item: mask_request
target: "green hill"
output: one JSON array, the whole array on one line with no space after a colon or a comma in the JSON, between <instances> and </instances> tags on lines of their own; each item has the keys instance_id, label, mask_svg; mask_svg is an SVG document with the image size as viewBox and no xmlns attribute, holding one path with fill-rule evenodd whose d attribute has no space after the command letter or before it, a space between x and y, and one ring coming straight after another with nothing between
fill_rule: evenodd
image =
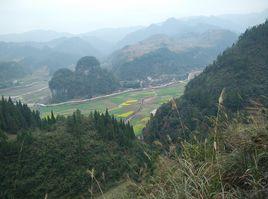
<instances>
[{"instance_id":1,"label":"green hill","mask_svg":"<svg viewBox=\"0 0 268 199\"><path fill-rule=\"evenodd\" d=\"M202 131L201 136L205 135L208 128L211 124L208 118L217 114L218 106L224 107L228 115L244 110L254 103L260 106L268 106L267 100L268 90L268 22L247 30L243 35L241 35L238 42L230 48L224 51L213 64L208 66L201 75L190 81L186 88L184 95L174 103L170 102L160 107L156 114L149 122L144 132L145 141L151 142L155 140L160 140L166 143L169 135L173 141L181 137L190 137L196 129ZM220 96L220 101L218 101Z\"/></svg>"},{"instance_id":2,"label":"green hill","mask_svg":"<svg viewBox=\"0 0 268 199\"><path fill-rule=\"evenodd\" d=\"M94 57L88 57L84 57L79 60L76 67L74 72L68 69L60 69L54 73L53 77L49 83L49 88L51 89L53 97L53 101L62 101L70 99L77 97L83 98L84 97L89 98L101 94L106 94L110 93L114 91L120 87L119 83L114 77L111 73L106 70L101 68L98 60Z\"/></svg>"}]
</instances>

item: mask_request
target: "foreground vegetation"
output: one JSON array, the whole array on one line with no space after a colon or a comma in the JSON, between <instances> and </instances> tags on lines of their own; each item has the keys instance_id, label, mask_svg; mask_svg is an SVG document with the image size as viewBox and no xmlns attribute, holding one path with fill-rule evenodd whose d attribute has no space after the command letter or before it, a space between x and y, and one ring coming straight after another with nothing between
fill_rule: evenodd
<instances>
[{"instance_id":1,"label":"foreground vegetation","mask_svg":"<svg viewBox=\"0 0 268 199\"><path fill-rule=\"evenodd\" d=\"M267 110L251 118L247 118L247 124L240 121L246 119L240 116L235 120L229 122L222 118L219 120L221 125L228 128L221 128L217 125L210 129L208 138L202 141L195 139L190 142L185 141L175 144L170 143L168 155L160 158L155 174L143 183L130 186L133 198L181 198L235 198L256 198L263 199L267 197L268 191L268 181L267 177L268 159L268 117ZM159 149L163 149L159 142L155 142L154 146ZM179 147L181 152L177 153L175 149Z\"/></svg>"},{"instance_id":2,"label":"foreground vegetation","mask_svg":"<svg viewBox=\"0 0 268 199\"><path fill-rule=\"evenodd\" d=\"M24 128L17 132L17 136L14 138L4 132L0 129L0 198L76 198L85 197L87 198L99 195L122 180L129 178L135 181L139 181L142 176L152 173L153 168L154 156L147 146L141 143L136 140L132 126L121 121L117 121L114 117L109 115L107 111L103 114L95 112L87 116L82 115L80 111L75 111L73 115L66 118L58 116L57 119L51 115L50 119L45 120L47 125L42 128Z\"/></svg>"}]
</instances>

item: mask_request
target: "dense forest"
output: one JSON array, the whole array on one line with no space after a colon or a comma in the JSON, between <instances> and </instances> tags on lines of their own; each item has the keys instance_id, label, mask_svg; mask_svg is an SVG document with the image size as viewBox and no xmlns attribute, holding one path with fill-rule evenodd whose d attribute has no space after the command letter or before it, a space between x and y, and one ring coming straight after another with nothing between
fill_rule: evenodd
<instances>
[{"instance_id":1,"label":"dense forest","mask_svg":"<svg viewBox=\"0 0 268 199\"><path fill-rule=\"evenodd\" d=\"M146 141L151 142L155 140L159 140L166 144L168 134L174 142L180 137L189 138L194 131L198 130L202 132L199 136L204 136L208 128L211 124L210 117L218 114L219 106L223 106L228 114L240 112L252 106L267 107L268 83L268 20L267 22L248 30L240 37L238 42L230 48L224 51L213 64L208 66L201 75L189 82L182 97L161 106L154 117L150 121L144 131L144 136Z\"/></svg>"},{"instance_id":2,"label":"dense forest","mask_svg":"<svg viewBox=\"0 0 268 199\"><path fill-rule=\"evenodd\" d=\"M107 94L118 89L121 85L119 83L111 73L106 70L101 68L98 60L94 57L88 57L84 57L79 60L77 64L74 72L68 69L60 69L54 73L52 78L49 83L49 87L52 91L53 101L63 101L77 97L81 97L90 98L97 95L102 94Z\"/></svg>"},{"instance_id":3,"label":"dense forest","mask_svg":"<svg viewBox=\"0 0 268 199\"><path fill-rule=\"evenodd\" d=\"M0 130L1 130L7 133L16 134L18 131L32 128L41 127L41 119L38 111L32 111L27 105L22 103L19 101L14 104L10 97L8 100L3 97L0 101Z\"/></svg>"},{"instance_id":4,"label":"dense forest","mask_svg":"<svg viewBox=\"0 0 268 199\"><path fill-rule=\"evenodd\" d=\"M41 120L37 112L32 112L24 105L19 102L12 105L12 100L2 100L1 104L4 104L5 110L1 109L1 116L8 117L7 112L12 116L10 122L14 120L18 123L28 119L27 114L31 117L26 126L12 130L4 128L0 128L0 154L1 158L0 165L0 198L59 198L88 197L100 194L121 180L128 177L136 181L140 180L141 174L151 174L153 167L152 159L148 159L148 154L152 155L151 151L144 145L140 143L136 140L132 126L128 123L126 124L122 121L118 121L106 111L105 113L95 112L86 117L78 110L68 117L59 116L55 117L53 113L49 116ZM17 132L16 138L8 139L11 133ZM25 117L16 119L21 115ZM38 127L36 119L39 123Z\"/></svg>"}]
</instances>

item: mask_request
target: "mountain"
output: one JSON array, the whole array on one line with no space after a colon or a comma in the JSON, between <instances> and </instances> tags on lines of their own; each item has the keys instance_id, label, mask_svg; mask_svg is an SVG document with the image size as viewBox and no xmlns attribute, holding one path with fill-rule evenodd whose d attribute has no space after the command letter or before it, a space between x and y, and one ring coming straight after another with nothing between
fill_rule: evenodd
<instances>
[{"instance_id":1,"label":"mountain","mask_svg":"<svg viewBox=\"0 0 268 199\"><path fill-rule=\"evenodd\" d=\"M18 33L6 34L0 35L0 41L7 42L11 42L16 43L14 42L26 43L31 44L37 46L43 46L47 43L55 42L55 40L65 40L65 41L69 39L75 43L72 44L78 44L74 41L76 40L80 43L82 42L77 39L79 38L83 40L83 42L88 42L90 46L100 53L97 54L102 54L106 55L110 53L114 50L115 44L125 36L131 32L136 31L142 27L139 26L135 27L113 28L100 29L85 33L77 34L65 33L47 30L35 30L22 33ZM93 56L97 56L94 52ZM66 46L69 47L71 46ZM74 53L69 53L72 54Z\"/></svg>"},{"instance_id":2,"label":"mountain","mask_svg":"<svg viewBox=\"0 0 268 199\"><path fill-rule=\"evenodd\" d=\"M103 40L99 38L96 36L82 36L81 38L85 41L87 42L100 53L101 53L102 56L106 56L113 52L114 50L114 43L109 41Z\"/></svg>"},{"instance_id":3,"label":"mountain","mask_svg":"<svg viewBox=\"0 0 268 199\"><path fill-rule=\"evenodd\" d=\"M230 14L214 16L197 16L184 18L180 19L190 24L194 23L195 24L208 24L216 26L220 28L227 29L234 32L238 33L242 33L247 29L258 24L264 23L267 18L268 18L268 9L261 12L245 14Z\"/></svg>"},{"instance_id":4,"label":"mountain","mask_svg":"<svg viewBox=\"0 0 268 199\"><path fill-rule=\"evenodd\" d=\"M160 34L164 34L168 36L181 35L185 35L185 34L194 32L195 33L201 33L207 31L207 30L216 29L217 27L213 25L205 24L200 24L198 23L192 24L188 22L184 22L183 20L178 20L174 18L171 18L165 21L166 22L156 24L152 24L149 26L138 30L131 33L127 35L120 41L117 44L118 47L125 47L123 46L134 44L138 42L146 39L154 35Z\"/></svg>"},{"instance_id":5,"label":"mountain","mask_svg":"<svg viewBox=\"0 0 268 199\"><path fill-rule=\"evenodd\" d=\"M77 35L80 37L91 44L91 45L103 54L105 55L109 55L111 53L115 50L115 44L122 39L128 34L141 28L142 27L138 26L137 27L133 27L113 28L106 28L84 33Z\"/></svg>"},{"instance_id":6,"label":"mountain","mask_svg":"<svg viewBox=\"0 0 268 199\"><path fill-rule=\"evenodd\" d=\"M88 43L88 42L78 37L71 37L67 38L66 37L44 42L22 42L18 43L10 42L0 42L0 61L8 62L11 61L18 61L29 68L35 69L44 66L48 66L51 72L64 67L68 67L75 64L76 60L84 56L90 55L100 57L102 57L102 54Z\"/></svg>"},{"instance_id":7,"label":"mountain","mask_svg":"<svg viewBox=\"0 0 268 199\"><path fill-rule=\"evenodd\" d=\"M57 52L59 52L67 54L73 54L81 57L89 55L100 57L101 55L101 53L91 45L91 44L84 40L78 37L71 37L67 38L60 38L49 42L44 44L45 45L49 46L53 50Z\"/></svg>"},{"instance_id":8,"label":"mountain","mask_svg":"<svg viewBox=\"0 0 268 199\"><path fill-rule=\"evenodd\" d=\"M225 113L230 117L237 112L241 113L246 110L254 104L260 106L268 107L267 101L268 91L268 20L265 23L254 27L248 30L240 37L238 42L230 48L226 50L218 57L216 61L205 69L202 74L190 81L187 86L184 94L181 98L163 105L158 109L155 116L151 118L144 131L144 137L147 142L152 142L155 140L159 140L164 143L168 142L168 135L174 142L179 138L189 138L196 129L202 133L196 136L205 136L207 132L207 128L211 125L211 117L216 116L219 110L219 106L223 108Z\"/></svg>"},{"instance_id":9,"label":"mountain","mask_svg":"<svg viewBox=\"0 0 268 199\"><path fill-rule=\"evenodd\" d=\"M242 33L243 32L247 29L258 24L264 23L268 18L268 9L265 10L261 12L245 14L235 14L221 15L218 17L231 23L226 24L222 24L221 28L222 27L228 28L228 29Z\"/></svg>"},{"instance_id":10,"label":"mountain","mask_svg":"<svg viewBox=\"0 0 268 199\"><path fill-rule=\"evenodd\" d=\"M98 60L94 57L90 56L87 56L82 58L78 61L74 72L68 69L64 68L59 70L55 72L52 78L49 83L49 87L52 93L53 101L63 101L77 97L84 98L90 98L97 95L110 93L118 89L120 86L119 84L112 74L104 69L101 68Z\"/></svg>"},{"instance_id":11,"label":"mountain","mask_svg":"<svg viewBox=\"0 0 268 199\"><path fill-rule=\"evenodd\" d=\"M192 70L201 70L203 65L208 62L204 58L208 52L206 52L202 49L193 49L189 51L178 54L175 53L166 48L161 48L156 50L134 60L130 62L124 64L115 69L115 75L121 80L129 81L136 80L147 80L147 78L151 78L156 79L161 78L164 76L170 76L169 80L175 78L178 79L185 79L188 72ZM199 53L200 57L192 58Z\"/></svg>"},{"instance_id":12,"label":"mountain","mask_svg":"<svg viewBox=\"0 0 268 199\"><path fill-rule=\"evenodd\" d=\"M136 27L131 27L113 28L108 28L100 29L93 31L85 33L80 34L78 35L82 38L91 37L96 37L101 40L112 43L115 43L119 41L125 37L128 34L134 31L136 31L141 28L143 27L141 26L134 26Z\"/></svg>"},{"instance_id":13,"label":"mountain","mask_svg":"<svg viewBox=\"0 0 268 199\"><path fill-rule=\"evenodd\" d=\"M136 31L132 32L125 36L122 40L117 43L117 47L120 48L125 47L123 46L134 44L150 37L157 34L164 34L169 36L173 36L179 34L185 35L191 33L201 33L205 32L209 30L218 29L226 29L240 34L248 28L253 26L264 22L268 17L268 9L258 13L244 14L233 14L214 16L199 16L180 18L181 19L170 18L165 21L161 23L153 24L147 27L142 28Z\"/></svg>"},{"instance_id":14,"label":"mountain","mask_svg":"<svg viewBox=\"0 0 268 199\"><path fill-rule=\"evenodd\" d=\"M111 61L116 75L121 79L127 80L130 79L134 80L139 79L145 79L149 76L158 77L156 76L169 74L170 75L179 75L181 79L186 76L186 74L194 69L201 69L206 65L212 62L216 57L220 53L227 47L232 45L237 38L236 34L227 30L215 29L213 30L209 30L203 33L191 33L184 35L176 35L172 36L162 35L155 35L134 45L127 46L115 52L111 57Z\"/></svg>"},{"instance_id":15,"label":"mountain","mask_svg":"<svg viewBox=\"0 0 268 199\"><path fill-rule=\"evenodd\" d=\"M0 42L0 62L8 62L13 61L20 62L22 65L27 66L28 69L35 69L40 67L47 66L51 72L63 67L67 67L75 63L75 62L80 56L73 54L69 54L62 52L55 51L51 48L46 46L40 45L40 43L14 43Z\"/></svg>"},{"instance_id":16,"label":"mountain","mask_svg":"<svg viewBox=\"0 0 268 199\"><path fill-rule=\"evenodd\" d=\"M212 29L214 30L209 30L202 33L197 33L193 32L185 34L178 34L170 36L163 34L154 35L144 40L139 42L132 45L125 46L125 47L115 52L111 57L113 64L115 65L127 62L132 61L136 58L141 57L141 56L154 51L160 48L167 48L173 52L179 53L187 50L193 48L208 48L214 46L219 46L220 50L224 50L227 46L231 44L236 40L237 36L236 34L230 31L222 29Z\"/></svg>"},{"instance_id":17,"label":"mountain","mask_svg":"<svg viewBox=\"0 0 268 199\"><path fill-rule=\"evenodd\" d=\"M34 31L30 31L22 33L15 33L0 35L0 41L11 42L48 42L48 41L62 37L71 37L72 35L73 34L59 32L48 30L32 30Z\"/></svg>"}]
</instances>

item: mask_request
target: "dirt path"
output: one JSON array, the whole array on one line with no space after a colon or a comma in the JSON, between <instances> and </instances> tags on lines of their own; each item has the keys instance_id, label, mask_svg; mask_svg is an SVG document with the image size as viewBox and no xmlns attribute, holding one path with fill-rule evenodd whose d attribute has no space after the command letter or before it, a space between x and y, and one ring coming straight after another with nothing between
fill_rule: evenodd
<instances>
[{"instance_id":1,"label":"dirt path","mask_svg":"<svg viewBox=\"0 0 268 199\"><path fill-rule=\"evenodd\" d=\"M137 113L140 113L144 106L145 105L155 98L155 96L149 96L151 97L143 98L141 99L140 102L139 108L135 111L134 112L134 113L129 116L129 117L125 119L125 123L129 122L133 119L139 114Z\"/></svg>"}]
</instances>

